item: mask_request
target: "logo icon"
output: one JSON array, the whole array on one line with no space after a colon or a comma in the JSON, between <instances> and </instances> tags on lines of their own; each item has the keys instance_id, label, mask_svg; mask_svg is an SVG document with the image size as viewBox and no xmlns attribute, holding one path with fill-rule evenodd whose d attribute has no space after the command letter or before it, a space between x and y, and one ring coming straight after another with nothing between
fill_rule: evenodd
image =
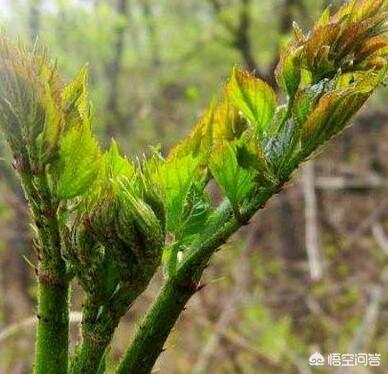
<instances>
[{"instance_id":1,"label":"logo icon","mask_svg":"<svg viewBox=\"0 0 388 374\"><path fill-rule=\"evenodd\" d=\"M321 366L325 365L325 359L322 354L318 353L320 352L314 352L309 358L309 365L312 366Z\"/></svg>"}]
</instances>

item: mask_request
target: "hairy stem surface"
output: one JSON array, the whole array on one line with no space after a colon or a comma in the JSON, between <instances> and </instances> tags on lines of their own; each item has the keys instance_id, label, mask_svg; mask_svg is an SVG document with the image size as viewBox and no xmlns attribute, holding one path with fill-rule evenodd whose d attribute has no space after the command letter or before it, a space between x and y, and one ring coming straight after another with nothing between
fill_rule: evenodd
<instances>
[{"instance_id":1,"label":"hairy stem surface","mask_svg":"<svg viewBox=\"0 0 388 374\"><path fill-rule=\"evenodd\" d=\"M166 282L155 302L140 325L130 346L116 370L118 374L143 374L150 373L158 357L162 351L166 340L189 299L199 289L198 285L203 272L213 254L226 240L252 217L255 212L263 206L270 197L281 189L283 182L263 191L251 205L247 207L237 220L229 203L222 204L216 213L216 217L214 227L209 227L198 242L194 243L191 253L178 269L177 273Z\"/></svg>"},{"instance_id":2,"label":"hairy stem surface","mask_svg":"<svg viewBox=\"0 0 388 374\"><path fill-rule=\"evenodd\" d=\"M105 364L105 355L113 337L114 332L118 325L122 316L125 314L140 292L131 292L124 287L118 292L114 303L102 307L102 312L99 313L100 307L90 299L87 298L83 309L82 334L82 341L73 360L70 370L71 374L93 374L103 372Z\"/></svg>"},{"instance_id":3,"label":"hairy stem surface","mask_svg":"<svg viewBox=\"0 0 388 374\"><path fill-rule=\"evenodd\" d=\"M62 374L66 374L68 367L68 340L69 336L68 329L69 320L68 313L68 284L60 282L41 274L39 278L38 307L38 319L37 336L35 360L35 374L45 374L49 373Z\"/></svg>"},{"instance_id":4,"label":"hairy stem surface","mask_svg":"<svg viewBox=\"0 0 388 374\"><path fill-rule=\"evenodd\" d=\"M37 270L38 276L38 318L37 335L35 349L35 357L34 374L67 374L68 368L69 316L69 282L67 275L66 265L61 255L61 244L58 220L56 214L56 207L51 195L45 173L34 177L29 162L26 162L27 157L25 157L22 169L19 171L24 189L37 230L39 265Z\"/></svg>"}]
</instances>

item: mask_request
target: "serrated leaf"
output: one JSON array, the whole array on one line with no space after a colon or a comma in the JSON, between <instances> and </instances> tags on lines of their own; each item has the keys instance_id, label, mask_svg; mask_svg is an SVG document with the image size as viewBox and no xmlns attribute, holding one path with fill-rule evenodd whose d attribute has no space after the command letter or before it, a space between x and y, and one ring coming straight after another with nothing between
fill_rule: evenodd
<instances>
[{"instance_id":1,"label":"serrated leaf","mask_svg":"<svg viewBox=\"0 0 388 374\"><path fill-rule=\"evenodd\" d=\"M276 135L271 137L266 145L265 150L266 157L269 161L273 173L279 178L286 177L288 170L288 162L292 160L294 153L300 148L298 147L301 135L301 130L302 126L296 122L293 118L289 118L281 127Z\"/></svg>"},{"instance_id":2,"label":"serrated leaf","mask_svg":"<svg viewBox=\"0 0 388 374\"><path fill-rule=\"evenodd\" d=\"M45 93L41 100L42 105L45 109L45 116L42 135L36 139L38 142L41 138L40 150L41 158L49 156L53 149L57 148L59 139L63 128L63 114L62 109L54 99L53 94L51 91L50 85L47 82L45 85Z\"/></svg>"},{"instance_id":3,"label":"serrated leaf","mask_svg":"<svg viewBox=\"0 0 388 374\"><path fill-rule=\"evenodd\" d=\"M388 37L384 35L378 35L363 42L358 48L356 54L356 58L359 60L363 59L376 52L388 46ZM385 48L383 52L386 52Z\"/></svg>"},{"instance_id":4,"label":"serrated leaf","mask_svg":"<svg viewBox=\"0 0 388 374\"><path fill-rule=\"evenodd\" d=\"M336 48L337 48L338 59L342 58L349 54L363 42L371 37L376 36L384 32L383 26L388 20L388 15L384 13L371 18L364 19L359 21L355 23L351 23L342 33L338 40Z\"/></svg>"},{"instance_id":5,"label":"serrated leaf","mask_svg":"<svg viewBox=\"0 0 388 374\"><path fill-rule=\"evenodd\" d=\"M108 151L104 156L105 178L115 180L121 177L125 177L126 178L131 179L135 173L135 167L132 162L131 162L125 157L121 155L116 141L112 140L111 145Z\"/></svg>"},{"instance_id":6,"label":"serrated leaf","mask_svg":"<svg viewBox=\"0 0 388 374\"><path fill-rule=\"evenodd\" d=\"M201 118L189 136L172 149L168 158L180 157L191 154L196 158L201 159L201 163L206 163L210 155L212 148L219 142L226 140L228 141L239 138L243 132L247 129L247 122L240 114L236 106L232 104L228 97L224 97L219 103L213 102L210 106L208 110Z\"/></svg>"},{"instance_id":7,"label":"serrated leaf","mask_svg":"<svg viewBox=\"0 0 388 374\"><path fill-rule=\"evenodd\" d=\"M210 201L209 197L200 184L194 182L191 187L188 194L185 206L184 215L184 223L183 228L181 234L181 238L175 238L180 240L181 243L189 245L192 240L192 237L198 235L203 229L206 224L208 216L209 216L211 209Z\"/></svg>"},{"instance_id":8,"label":"serrated leaf","mask_svg":"<svg viewBox=\"0 0 388 374\"><path fill-rule=\"evenodd\" d=\"M330 23L313 30L313 31L306 40L303 51L306 62L307 68L312 72L315 82L319 80L323 77L336 71L337 69L333 61L329 61L327 57L331 46L333 46L340 34L341 25L335 23Z\"/></svg>"},{"instance_id":9,"label":"serrated leaf","mask_svg":"<svg viewBox=\"0 0 388 374\"><path fill-rule=\"evenodd\" d=\"M213 131L213 136L212 145L216 144L223 141L231 141L235 139L238 139L247 128L247 123L245 119L241 117L236 106L233 105L227 97L218 104L214 112L212 129Z\"/></svg>"},{"instance_id":10,"label":"serrated leaf","mask_svg":"<svg viewBox=\"0 0 388 374\"><path fill-rule=\"evenodd\" d=\"M257 135L261 135L265 133L276 109L276 96L273 90L268 84L261 80L246 72L241 71L236 68L233 71L232 76L226 87L226 95L237 109L241 111L246 118L248 119Z\"/></svg>"},{"instance_id":11,"label":"serrated leaf","mask_svg":"<svg viewBox=\"0 0 388 374\"><path fill-rule=\"evenodd\" d=\"M60 143L59 159L59 179L57 185L57 189L58 197L62 199L70 199L85 193L91 186L98 174L101 162L101 152L97 141L91 132L89 124L85 124L81 127L74 127L65 133Z\"/></svg>"},{"instance_id":12,"label":"serrated leaf","mask_svg":"<svg viewBox=\"0 0 388 374\"><path fill-rule=\"evenodd\" d=\"M210 164L210 169L216 181L223 191L228 199L235 208L238 208L243 201L253 189L255 185L254 180L255 174L252 170L243 168L238 163L236 149L237 148L230 143L224 142L215 149L211 157Z\"/></svg>"},{"instance_id":13,"label":"serrated leaf","mask_svg":"<svg viewBox=\"0 0 388 374\"><path fill-rule=\"evenodd\" d=\"M361 107L374 90L382 81L385 75L385 69L377 73L371 72L359 73L355 82L349 81L349 86L326 93L320 98L316 106L304 125L303 130L302 142L307 149L316 147L329 139L345 128L349 120Z\"/></svg>"},{"instance_id":14,"label":"serrated leaf","mask_svg":"<svg viewBox=\"0 0 388 374\"><path fill-rule=\"evenodd\" d=\"M375 16L380 11L384 10L384 3L386 9L387 5L386 0L359 0L355 2L355 3L350 13L350 20L353 22L363 19Z\"/></svg>"},{"instance_id":15,"label":"serrated leaf","mask_svg":"<svg viewBox=\"0 0 388 374\"><path fill-rule=\"evenodd\" d=\"M318 99L325 91L325 86L327 82L324 80L314 85L307 87L304 89L298 91L296 95L292 110L293 115L299 125L303 127L303 125L313 109L315 104Z\"/></svg>"},{"instance_id":16,"label":"serrated leaf","mask_svg":"<svg viewBox=\"0 0 388 374\"><path fill-rule=\"evenodd\" d=\"M339 22L349 19L355 6L355 3L359 0L348 0L350 1L344 3L335 14L331 17L332 21Z\"/></svg>"},{"instance_id":17,"label":"serrated leaf","mask_svg":"<svg viewBox=\"0 0 388 374\"><path fill-rule=\"evenodd\" d=\"M238 165L243 168L249 170L254 170L258 173L258 177L261 179L265 178L269 172L267 160L262 145L258 143L256 139L247 135L243 137L240 141L234 142L233 146L235 150ZM263 144L266 143L264 139Z\"/></svg>"},{"instance_id":18,"label":"serrated leaf","mask_svg":"<svg viewBox=\"0 0 388 374\"><path fill-rule=\"evenodd\" d=\"M289 97L293 97L299 86L301 79L301 68L298 53L298 51L293 51L290 49L286 49L281 55L280 60L275 70L275 77L278 84L287 94Z\"/></svg>"},{"instance_id":19,"label":"serrated leaf","mask_svg":"<svg viewBox=\"0 0 388 374\"><path fill-rule=\"evenodd\" d=\"M137 229L142 235L144 242L149 244L147 250L158 252L162 246L162 232L160 224L155 214L149 205L144 202L139 196L136 196L136 192L133 190L131 182L128 178L122 177L117 182L117 195L119 199L121 209L119 209L119 222L124 224L118 228L125 233L127 224L133 221L135 224Z\"/></svg>"},{"instance_id":20,"label":"serrated leaf","mask_svg":"<svg viewBox=\"0 0 388 374\"><path fill-rule=\"evenodd\" d=\"M75 79L69 83L64 89L62 93L62 99L64 111L66 130L78 125L78 124L90 119L90 104L87 85L88 85L88 67L86 64L79 72Z\"/></svg>"},{"instance_id":21,"label":"serrated leaf","mask_svg":"<svg viewBox=\"0 0 388 374\"><path fill-rule=\"evenodd\" d=\"M159 182L164 195L167 219L167 230L171 232L179 232L183 227L183 220L185 207L190 189L195 180L198 179L198 175L199 159L195 158L191 155L189 155L182 157L172 157L160 165L158 175Z\"/></svg>"}]
</instances>

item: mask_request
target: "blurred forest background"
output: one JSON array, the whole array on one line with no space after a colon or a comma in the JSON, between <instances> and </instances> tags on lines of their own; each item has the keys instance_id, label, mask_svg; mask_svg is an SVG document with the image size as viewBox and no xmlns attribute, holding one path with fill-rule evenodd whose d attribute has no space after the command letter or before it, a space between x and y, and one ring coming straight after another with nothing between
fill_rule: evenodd
<instances>
[{"instance_id":1,"label":"blurred forest background","mask_svg":"<svg viewBox=\"0 0 388 374\"><path fill-rule=\"evenodd\" d=\"M271 200L265 210L218 255L203 280L207 286L193 298L167 344L167 349L157 364L161 374L194 373L309 373L308 358L312 352L375 352L381 354L382 366L374 369L352 369L354 373L388 373L388 194L388 127L387 90L381 89L355 121L356 125L333 141L318 158L302 167L286 190ZM133 157L149 152L149 144L166 151L190 130L207 104L221 89L234 64L248 68L274 85L273 70L277 62L279 48L286 42L294 19L306 31L329 1L303 0L1 0L0 5L0 25L11 37L32 45L38 36L68 80L88 61L90 65L90 87L94 104L95 127L101 140L107 144L112 136L116 137L122 149ZM18 374L30 372L34 338L34 326L28 318L34 315L36 285L34 280L32 238L25 201L9 162L10 156L0 138L0 373ZM135 323L157 292L161 279L157 278L128 314L116 335L109 360L114 363L127 345ZM72 310L77 311L82 303L82 295L77 285L72 295ZM78 336L77 315L71 329L74 340ZM325 367L315 372L332 372ZM333 1L334 8L340 6L341 1Z\"/></svg>"}]
</instances>

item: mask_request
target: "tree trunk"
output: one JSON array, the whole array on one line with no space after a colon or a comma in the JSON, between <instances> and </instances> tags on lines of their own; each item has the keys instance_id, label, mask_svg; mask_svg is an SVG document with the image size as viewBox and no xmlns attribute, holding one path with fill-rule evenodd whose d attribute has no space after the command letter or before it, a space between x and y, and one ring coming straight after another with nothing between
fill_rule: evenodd
<instances>
[{"instance_id":1,"label":"tree trunk","mask_svg":"<svg viewBox=\"0 0 388 374\"><path fill-rule=\"evenodd\" d=\"M114 136L117 128L124 130L124 125L121 120L121 115L119 105L119 81L122 68L122 59L123 57L126 25L120 24L116 26L115 38L115 42L112 53L112 60L108 67L108 74L110 85L108 92L109 92L108 96L106 109L108 114L108 122L106 128L106 134L110 137ZM128 9L128 0L118 0L116 10L118 15L125 18L127 17Z\"/></svg>"}]
</instances>

